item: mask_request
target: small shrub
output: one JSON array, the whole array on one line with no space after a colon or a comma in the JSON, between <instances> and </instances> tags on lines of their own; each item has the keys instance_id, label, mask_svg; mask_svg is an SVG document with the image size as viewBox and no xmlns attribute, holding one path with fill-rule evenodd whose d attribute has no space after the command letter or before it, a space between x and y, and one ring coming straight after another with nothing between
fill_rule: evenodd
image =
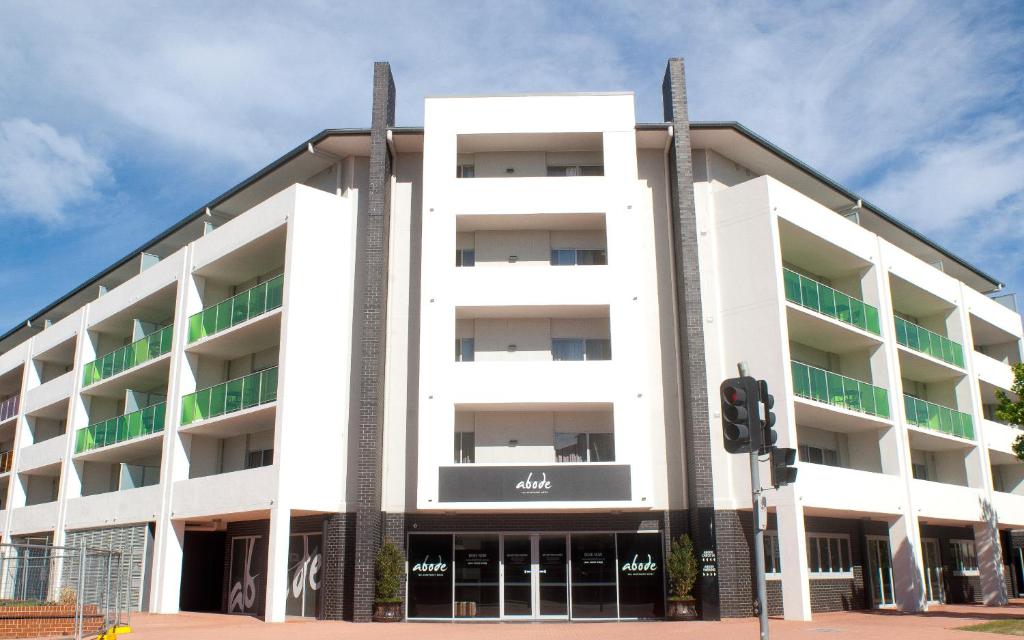
<instances>
[{"instance_id":1,"label":"small shrub","mask_svg":"<svg viewBox=\"0 0 1024 640\"><path fill-rule=\"evenodd\" d=\"M75 589L69 586L63 586L60 591L58 600L61 605L73 605L77 604L77 593Z\"/></svg>"},{"instance_id":2,"label":"small shrub","mask_svg":"<svg viewBox=\"0 0 1024 640\"><path fill-rule=\"evenodd\" d=\"M389 540L385 540L378 552L376 560L376 602L381 603L393 603L402 601L400 597L401 579L404 572L404 560L401 553L395 544Z\"/></svg>"},{"instance_id":3,"label":"small shrub","mask_svg":"<svg viewBox=\"0 0 1024 640\"><path fill-rule=\"evenodd\" d=\"M670 592L670 599L677 600L682 600L690 598L697 578L698 566L694 553L692 539L686 534L682 534L677 539L672 541L667 564Z\"/></svg>"}]
</instances>

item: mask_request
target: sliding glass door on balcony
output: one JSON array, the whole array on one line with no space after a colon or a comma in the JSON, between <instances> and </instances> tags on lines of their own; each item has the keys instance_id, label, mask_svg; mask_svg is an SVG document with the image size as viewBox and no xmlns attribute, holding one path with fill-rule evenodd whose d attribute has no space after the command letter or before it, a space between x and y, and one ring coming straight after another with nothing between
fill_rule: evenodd
<instances>
[{"instance_id":1,"label":"sliding glass door on balcony","mask_svg":"<svg viewBox=\"0 0 1024 640\"><path fill-rule=\"evenodd\" d=\"M192 423L232 413L275 401L277 397L278 367L274 367L238 378L183 396L182 403L182 427Z\"/></svg>"},{"instance_id":2,"label":"sliding glass door on balcony","mask_svg":"<svg viewBox=\"0 0 1024 640\"><path fill-rule=\"evenodd\" d=\"M208 307L189 318L189 329L188 342L191 343L203 338L220 332L280 307L283 301L283 274L268 281L255 286L213 306Z\"/></svg>"},{"instance_id":3,"label":"sliding glass door on balcony","mask_svg":"<svg viewBox=\"0 0 1024 640\"><path fill-rule=\"evenodd\" d=\"M88 426L77 431L75 453L81 453L156 433L163 431L165 422L166 403L162 402L143 409Z\"/></svg>"},{"instance_id":4,"label":"sliding glass door on balcony","mask_svg":"<svg viewBox=\"0 0 1024 640\"><path fill-rule=\"evenodd\" d=\"M962 345L927 329L899 317L895 317L896 339L899 344L961 368L964 367L964 357Z\"/></svg>"},{"instance_id":5,"label":"sliding glass door on balcony","mask_svg":"<svg viewBox=\"0 0 1024 640\"><path fill-rule=\"evenodd\" d=\"M0 401L0 422L3 422L17 415L19 406L19 395L15 395Z\"/></svg>"},{"instance_id":6,"label":"sliding glass door on balcony","mask_svg":"<svg viewBox=\"0 0 1024 640\"><path fill-rule=\"evenodd\" d=\"M113 376L168 353L171 349L173 326L169 325L149 334L131 344L109 353L85 365L83 371L83 386L87 386Z\"/></svg>"},{"instance_id":7,"label":"sliding glass door on balcony","mask_svg":"<svg viewBox=\"0 0 1024 640\"><path fill-rule=\"evenodd\" d=\"M972 417L968 414L905 394L904 399L905 409L908 422L919 427L974 441L974 430Z\"/></svg>"},{"instance_id":8,"label":"sliding glass door on balcony","mask_svg":"<svg viewBox=\"0 0 1024 640\"><path fill-rule=\"evenodd\" d=\"M793 390L795 395L805 398L859 412L884 418L890 418L890 413L887 390L861 381L792 360Z\"/></svg>"},{"instance_id":9,"label":"sliding glass door on balcony","mask_svg":"<svg viewBox=\"0 0 1024 640\"><path fill-rule=\"evenodd\" d=\"M880 320L877 308L862 301L788 269L783 270L785 294L787 300L857 328L880 335Z\"/></svg>"}]
</instances>

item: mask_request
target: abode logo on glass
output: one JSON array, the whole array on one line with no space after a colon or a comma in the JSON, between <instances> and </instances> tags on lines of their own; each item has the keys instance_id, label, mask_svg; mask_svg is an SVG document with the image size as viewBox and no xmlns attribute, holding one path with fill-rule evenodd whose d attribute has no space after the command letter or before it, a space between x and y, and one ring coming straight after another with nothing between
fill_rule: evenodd
<instances>
[{"instance_id":1,"label":"abode logo on glass","mask_svg":"<svg viewBox=\"0 0 1024 640\"><path fill-rule=\"evenodd\" d=\"M427 577L440 577L444 575L448 568L448 564L444 562L443 557L439 555L436 563L431 561L430 556L425 556L423 561L417 563L412 566L411 572L420 576Z\"/></svg>"},{"instance_id":2,"label":"abode logo on glass","mask_svg":"<svg viewBox=\"0 0 1024 640\"><path fill-rule=\"evenodd\" d=\"M546 473L541 473L539 479L535 479L532 471L526 477L515 484L515 489L523 495L546 494L550 492L552 488L552 483L547 478Z\"/></svg>"},{"instance_id":3,"label":"abode logo on glass","mask_svg":"<svg viewBox=\"0 0 1024 640\"><path fill-rule=\"evenodd\" d=\"M627 560L621 567L621 571L627 575L634 576L650 576L655 574L658 568L658 564L653 559L651 554L647 554L646 562L639 559L639 554L635 554L632 561Z\"/></svg>"}]
</instances>

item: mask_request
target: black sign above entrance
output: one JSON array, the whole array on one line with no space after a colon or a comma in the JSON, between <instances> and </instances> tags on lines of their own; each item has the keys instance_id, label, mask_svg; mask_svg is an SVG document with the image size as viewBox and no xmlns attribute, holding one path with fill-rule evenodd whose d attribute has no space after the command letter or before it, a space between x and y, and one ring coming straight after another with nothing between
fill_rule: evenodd
<instances>
[{"instance_id":1,"label":"black sign above entrance","mask_svg":"<svg viewBox=\"0 0 1024 640\"><path fill-rule=\"evenodd\" d=\"M458 465L439 468L439 502L521 502L544 501L619 501L631 499L630 465L568 465L495 466Z\"/></svg>"}]
</instances>

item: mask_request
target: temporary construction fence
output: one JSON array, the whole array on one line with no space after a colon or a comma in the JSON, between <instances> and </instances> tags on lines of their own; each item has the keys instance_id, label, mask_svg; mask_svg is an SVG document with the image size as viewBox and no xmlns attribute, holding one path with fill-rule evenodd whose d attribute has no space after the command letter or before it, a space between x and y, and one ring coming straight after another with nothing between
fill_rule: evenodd
<instances>
[{"instance_id":1,"label":"temporary construction fence","mask_svg":"<svg viewBox=\"0 0 1024 640\"><path fill-rule=\"evenodd\" d=\"M0 639L35 637L70 638L77 640L95 637L110 630L130 623L129 599L131 551L124 553L119 550L18 543L0 544Z\"/></svg>"}]
</instances>

